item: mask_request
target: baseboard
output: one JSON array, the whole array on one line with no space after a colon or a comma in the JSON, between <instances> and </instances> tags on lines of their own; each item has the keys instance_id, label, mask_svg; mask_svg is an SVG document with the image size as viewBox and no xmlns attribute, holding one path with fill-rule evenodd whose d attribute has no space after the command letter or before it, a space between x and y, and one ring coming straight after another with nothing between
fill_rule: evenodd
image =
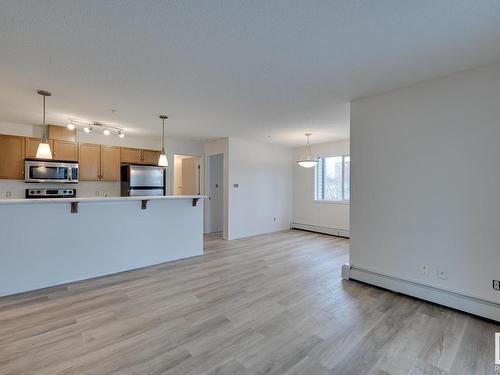
<instances>
[{"instance_id":1,"label":"baseboard","mask_svg":"<svg viewBox=\"0 0 500 375\"><path fill-rule=\"evenodd\" d=\"M296 223L292 223L290 228L300 229L314 232L332 235L341 237L350 238L349 231L345 230L339 229L326 227L306 224Z\"/></svg>"},{"instance_id":2,"label":"baseboard","mask_svg":"<svg viewBox=\"0 0 500 375\"><path fill-rule=\"evenodd\" d=\"M464 295L417 283L373 272L361 269L354 266L344 265L342 271L342 278L356 280L404 294L445 306L449 307L492 320L500 322L500 304L495 303L477 298Z\"/></svg>"}]
</instances>

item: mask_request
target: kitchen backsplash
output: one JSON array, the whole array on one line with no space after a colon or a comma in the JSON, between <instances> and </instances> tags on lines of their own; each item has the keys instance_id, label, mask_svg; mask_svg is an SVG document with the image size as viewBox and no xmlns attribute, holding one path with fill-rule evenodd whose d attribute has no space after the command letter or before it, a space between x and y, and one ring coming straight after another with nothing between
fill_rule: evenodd
<instances>
[{"instance_id":1,"label":"kitchen backsplash","mask_svg":"<svg viewBox=\"0 0 500 375\"><path fill-rule=\"evenodd\" d=\"M99 182L83 181L76 184L56 184L34 183L26 183L20 180L4 180L0 179L0 199L7 199L11 198L14 199L25 198L25 189L34 188L60 188L69 187L76 188L78 197L91 197L102 196L100 197L109 196L111 197L116 196L120 196L120 182Z\"/></svg>"}]
</instances>

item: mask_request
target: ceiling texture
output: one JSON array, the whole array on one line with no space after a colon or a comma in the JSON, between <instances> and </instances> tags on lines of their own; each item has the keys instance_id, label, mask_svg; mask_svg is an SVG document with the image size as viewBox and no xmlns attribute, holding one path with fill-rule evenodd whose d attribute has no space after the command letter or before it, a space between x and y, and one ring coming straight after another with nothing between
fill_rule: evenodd
<instances>
[{"instance_id":1,"label":"ceiling texture","mask_svg":"<svg viewBox=\"0 0 500 375\"><path fill-rule=\"evenodd\" d=\"M312 144L349 138L349 102L354 99L500 60L500 0L386 0L302 1L286 0L226 1L70 0L0 0L0 121L24 124L39 124L41 120L41 99L35 92L38 88L54 92L47 102L48 121L61 125L72 119L106 122L124 127L129 134L152 136L161 135L161 122L157 116L162 113L168 114L167 135L188 139L201 140L232 136L292 146L304 144L304 132L313 132Z\"/></svg>"}]
</instances>

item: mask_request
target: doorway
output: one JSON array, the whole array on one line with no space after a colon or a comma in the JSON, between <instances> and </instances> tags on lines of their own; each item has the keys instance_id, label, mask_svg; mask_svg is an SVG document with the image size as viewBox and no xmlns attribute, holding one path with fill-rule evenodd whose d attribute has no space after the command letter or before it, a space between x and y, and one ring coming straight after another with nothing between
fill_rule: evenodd
<instances>
[{"instance_id":1,"label":"doorway","mask_svg":"<svg viewBox=\"0 0 500 375\"><path fill-rule=\"evenodd\" d=\"M176 154L174 156L174 195L200 195L200 156Z\"/></svg>"},{"instance_id":2,"label":"doorway","mask_svg":"<svg viewBox=\"0 0 500 375\"><path fill-rule=\"evenodd\" d=\"M224 174L224 154L215 154L207 156L207 194L209 198L207 202L206 229L206 233L214 233L223 232L224 220L223 186Z\"/></svg>"}]
</instances>

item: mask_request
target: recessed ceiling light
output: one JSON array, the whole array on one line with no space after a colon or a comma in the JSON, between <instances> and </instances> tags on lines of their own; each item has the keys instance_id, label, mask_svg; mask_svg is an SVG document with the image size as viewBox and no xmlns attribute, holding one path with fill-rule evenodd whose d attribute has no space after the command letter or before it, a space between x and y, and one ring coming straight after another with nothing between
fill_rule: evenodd
<instances>
[{"instance_id":1,"label":"recessed ceiling light","mask_svg":"<svg viewBox=\"0 0 500 375\"><path fill-rule=\"evenodd\" d=\"M121 130L118 132L118 136L121 138L124 138L125 136L124 132Z\"/></svg>"},{"instance_id":2,"label":"recessed ceiling light","mask_svg":"<svg viewBox=\"0 0 500 375\"><path fill-rule=\"evenodd\" d=\"M74 124L70 123L67 125L67 128L70 130L74 130L75 128Z\"/></svg>"},{"instance_id":3,"label":"recessed ceiling light","mask_svg":"<svg viewBox=\"0 0 500 375\"><path fill-rule=\"evenodd\" d=\"M110 134L110 131L108 129L104 129L103 134L106 135L106 136Z\"/></svg>"}]
</instances>

